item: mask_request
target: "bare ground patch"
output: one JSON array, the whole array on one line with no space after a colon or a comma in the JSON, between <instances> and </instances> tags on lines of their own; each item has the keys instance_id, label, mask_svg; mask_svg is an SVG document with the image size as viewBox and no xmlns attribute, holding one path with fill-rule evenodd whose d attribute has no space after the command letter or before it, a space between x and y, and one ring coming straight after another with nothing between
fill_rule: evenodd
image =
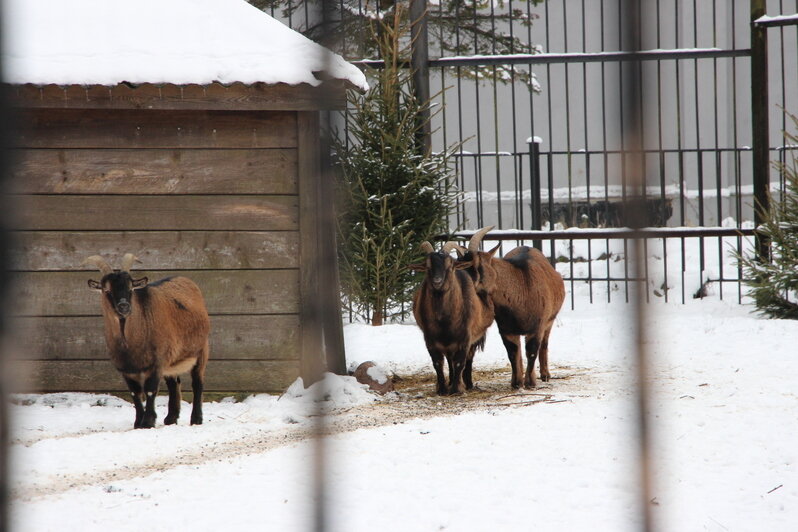
<instances>
[{"instance_id":1,"label":"bare ground patch","mask_svg":"<svg viewBox=\"0 0 798 532\"><path fill-rule=\"evenodd\" d=\"M332 412L326 416L320 430L323 435L335 435L360 429L403 423L411 420L445 416L452 416L471 411L486 411L539 406L567 402L590 395L596 375L583 368L556 365L552 370L552 380L547 383L540 382L534 390L511 390L509 368L474 371L475 389L462 395L441 397L434 393L435 374L417 374L394 377L396 392L375 403ZM268 429L231 441L208 442L196 448L180 452L168 457L156 458L144 465L123 465L113 470L62 475L45 483L27 484L12 491L12 499L27 500L93 486L107 486L113 483L143 477L182 466L195 466L206 463L261 453L314 437L320 428L298 423L278 430Z\"/></svg>"}]
</instances>

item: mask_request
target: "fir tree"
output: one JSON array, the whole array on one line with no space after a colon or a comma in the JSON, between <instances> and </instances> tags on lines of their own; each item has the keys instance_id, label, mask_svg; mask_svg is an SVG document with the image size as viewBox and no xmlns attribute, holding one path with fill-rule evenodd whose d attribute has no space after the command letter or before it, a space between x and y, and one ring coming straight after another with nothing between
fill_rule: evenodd
<instances>
[{"instance_id":1,"label":"fir tree","mask_svg":"<svg viewBox=\"0 0 798 532\"><path fill-rule=\"evenodd\" d=\"M764 222L758 229L771 243L772 259L769 263L750 256L739 256L744 271L745 281L759 313L772 318L798 319L798 165L793 151L792 158L787 164L778 164L777 166L785 181L786 189L782 202L771 201L771 208L762 214ZM798 147L798 137L785 132L785 144ZM798 118L791 116L797 130L798 132Z\"/></svg>"},{"instance_id":2,"label":"fir tree","mask_svg":"<svg viewBox=\"0 0 798 532\"><path fill-rule=\"evenodd\" d=\"M374 325L380 325L387 319L407 312L413 289L417 281L406 265L420 259L419 243L447 230L455 198L448 158L452 150L439 154L426 154L418 142L422 104L413 95L409 71L400 67L402 53L399 24L389 23L378 28L383 56L387 59L385 68L370 72L376 82L364 96L355 95L349 98L352 112L348 113L346 134L333 141L342 176L343 216L339 219L341 280L345 296L358 313ZM397 10L395 17L403 16L401 10Z\"/></svg>"}]
</instances>

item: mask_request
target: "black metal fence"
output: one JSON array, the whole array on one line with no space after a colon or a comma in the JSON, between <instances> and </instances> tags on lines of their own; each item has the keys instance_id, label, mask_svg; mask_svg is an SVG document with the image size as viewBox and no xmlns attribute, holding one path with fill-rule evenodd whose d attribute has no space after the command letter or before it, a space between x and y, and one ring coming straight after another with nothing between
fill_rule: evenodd
<instances>
[{"instance_id":1,"label":"black metal fence","mask_svg":"<svg viewBox=\"0 0 798 532\"><path fill-rule=\"evenodd\" d=\"M585 283L591 300L628 300L628 267L618 271L612 261L625 262L626 241L571 229L622 227L629 202L642 202L648 215L641 225L660 228L646 245L653 258L646 285L649 296L684 301L716 285L719 296L742 299L741 275L730 255L748 251L756 215L753 205L785 190L783 179L769 161L786 162L797 147L783 144L781 132L790 125L784 111L798 113L798 30L793 19L753 21L764 14L772 16L798 14L798 0L653 0L631 21L622 0L528 0L437 2L413 0L413 5L427 8L429 44L413 55L414 67L427 73L434 107L431 141L434 151L458 144L455 162L458 187L463 193L450 227L454 231L494 225L500 230L548 230L543 249L559 267L574 291ZM625 113L631 108L640 116L645 187L636 196L626 181L629 146L623 146ZM301 32L317 26L303 1L270 8L273 14ZM338 0L338 12L378 17L383 4L354 0ZM622 83L625 73L636 67L639 95L631 103ZM629 25L640 27L633 43L620 29ZM343 44L349 60L358 61L357 46ZM504 234L486 238L508 239ZM519 243L528 237L516 234Z\"/></svg>"}]
</instances>

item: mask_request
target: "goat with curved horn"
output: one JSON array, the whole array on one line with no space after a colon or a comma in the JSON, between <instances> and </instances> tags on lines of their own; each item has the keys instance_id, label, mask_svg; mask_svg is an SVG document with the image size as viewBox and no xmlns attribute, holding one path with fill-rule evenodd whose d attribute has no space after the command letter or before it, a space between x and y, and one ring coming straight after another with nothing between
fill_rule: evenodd
<instances>
[{"instance_id":1,"label":"goat with curved horn","mask_svg":"<svg viewBox=\"0 0 798 532\"><path fill-rule=\"evenodd\" d=\"M103 276L113 272L113 268L99 255L94 255L85 259L81 265L92 265L99 269Z\"/></svg>"},{"instance_id":2,"label":"goat with curved horn","mask_svg":"<svg viewBox=\"0 0 798 532\"><path fill-rule=\"evenodd\" d=\"M121 268L115 271L100 255L91 256L83 262L98 267L103 275L101 280L88 280L89 287L100 292L100 306L103 317L107 350L112 363L121 374L131 394L135 408L134 428L153 428L156 422L155 402L161 379L165 379L169 393L168 412L163 422L167 425L178 423L181 405L180 374L191 372L193 398L190 422L194 425L203 423L202 402L206 366L209 356L209 342L210 320L201 291L193 281L181 276L168 277L148 285L148 277L132 278L129 270L138 259L131 253L126 253L121 261Z\"/></svg>"},{"instance_id":3,"label":"goat with curved horn","mask_svg":"<svg viewBox=\"0 0 798 532\"><path fill-rule=\"evenodd\" d=\"M479 247L482 240L487 233L494 229L495 226L490 226L479 229L472 237L469 242L467 250L474 252L479 251Z\"/></svg>"}]
</instances>

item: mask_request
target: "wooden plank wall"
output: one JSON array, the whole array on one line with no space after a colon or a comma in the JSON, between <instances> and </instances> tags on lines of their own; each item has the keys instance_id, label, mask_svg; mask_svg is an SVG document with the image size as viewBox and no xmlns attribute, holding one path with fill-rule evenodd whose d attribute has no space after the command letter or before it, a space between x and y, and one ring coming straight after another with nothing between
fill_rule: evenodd
<instances>
[{"instance_id":1,"label":"wooden plank wall","mask_svg":"<svg viewBox=\"0 0 798 532\"><path fill-rule=\"evenodd\" d=\"M115 267L123 254L130 251L142 259L141 272L152 280L175 274L191 277L202 288L212 320L211 357L207 372L207 391L281 391L300 374L299 167L297 113L272 111L214 111L30 109L22 111L18 123L20 133L13 150L17 163L12 180L20 224L12 260L17 276L15 323L25 346L23 364L36 391L122 391L125 385L106 357L98 294L87 287L87 280L99 275L80 265L87 256L101 254Z\"/></svg>"}]
</instances>

